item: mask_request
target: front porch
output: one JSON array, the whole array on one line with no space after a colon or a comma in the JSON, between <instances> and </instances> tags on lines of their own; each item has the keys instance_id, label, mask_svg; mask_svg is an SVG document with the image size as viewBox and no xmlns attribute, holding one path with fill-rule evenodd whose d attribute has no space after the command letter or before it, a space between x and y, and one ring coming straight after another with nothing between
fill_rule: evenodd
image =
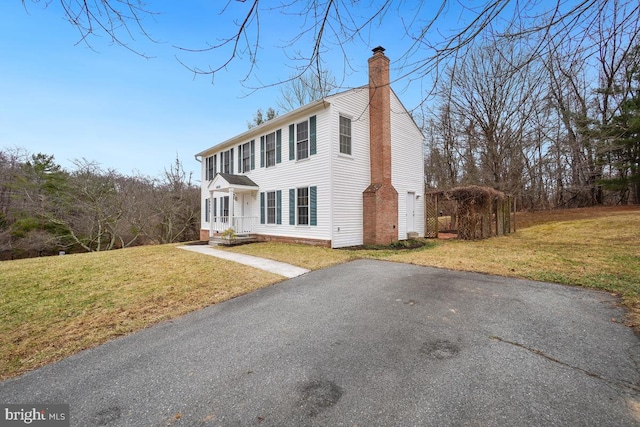
<instances>
[{"instance_id":1,"label":"front porch","mask_svg":"<svg viewBox=\"0 0 640 427\"><path fill-rule=\"evenodd\" d=\"M243 175L237 175L218 173L209 185L210 200L209 213L209 241L216 244L242 241L250 239L254 240L259 218L256 214L256 204L259 187L250 179Z\"/></svg>"},{"instance_id":2,"label":"front porch","mask_svg":"<svg viewBox=\"0 0 640 427\"><path fill-rule=\"evenodd\" d=\"M235 217L223 216L214 216L210 226L211 235L220 234L232 230L237 235L243 235L255 233L259 218L255 216L241 216Z\"/></svg>"},{"instance_id":3,"label":"front porch","mask_svg":"<svg viewBox=\"0 0 640 427\"><path fill-rule=\"evenodd\" d=\"M210 231L208 240L210 245L222 245L227 246L248 243L253 243L259 241L255 232L255 225L258 221L258 217L214 217Z\"/></svg>"}]
</instances>

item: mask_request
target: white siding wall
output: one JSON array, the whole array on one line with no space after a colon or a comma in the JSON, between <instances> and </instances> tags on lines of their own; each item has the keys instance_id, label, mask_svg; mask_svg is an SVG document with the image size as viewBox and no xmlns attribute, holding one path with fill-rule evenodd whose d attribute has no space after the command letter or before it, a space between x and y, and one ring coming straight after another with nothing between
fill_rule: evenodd
<instances>
[{"instance_id":1,"label":"white siding wall","mask_svg":"<svg viewBox=\"0 0 640 427\"><path fill-rule=\"evenodd\" d=\"M245 205L245 216L254 216L258 218L256 232L261 234L290 237L300 237L327 240L331 239L330 195L331 194L329 165L330 153L330 130L329 111L325 107L299 115L290 116L288 121L272 126L262 126L259 133L234 146L234 174L238 174L238 146L255 138L255 169L243 174L255 182L260 188L259 192L281 191L281 224L260 224L260 194L254 194L250 206ZM317 187L317 225L289 225L289 190L301 187L313 187ZM316 116L316 154L302 160L289 160L289 125L298 123L314 115ZM261 146L259 137L278 130L282 131L281 144L281 162L271 167L260 167ZM240 216L242 197L238 195L234 208L235 215ZM203 203L209 192L203 190ZM226 194L215 192L215 197L223 196ZM227 147L220 151L225 151L232 147ZM203 228L209 225L203 222ZM220 153L216 151L210 154Z\"/></svg>"},{"instance_id":2,"label":"white siding wall","mask_svg":"<svg viewBox=\"0 0 640 427\"><path fill-rule=\"evenodd\" d=\"M406 239L408 231L418 232L420 237L424 237L424 172L423 149L423 136L393 92L391 98L391 123L392 145L392 183L398 193L399 203L399 239ZM415 230L407 230L407 203L406 198L408 192L414 192L416 196L415 205L415 213L414 226Z\"/></svg>"},{"instance_id":3,"label":"white siding wall","mask_svg":"<svg viewBox=\"0 0 640 427\"><path fill-rule=\"evenodd\" d=\"M333 132L331 139L333 195L333 235L332 246L336 248L348 246L359 245L363 244L363 192L370 183L369 136L368 88L353 90L344 94L331 98L331 128ZM341 114L352 119L352 156L347 156L339 153L339 118Z\"/></svg>"}]
</instances>

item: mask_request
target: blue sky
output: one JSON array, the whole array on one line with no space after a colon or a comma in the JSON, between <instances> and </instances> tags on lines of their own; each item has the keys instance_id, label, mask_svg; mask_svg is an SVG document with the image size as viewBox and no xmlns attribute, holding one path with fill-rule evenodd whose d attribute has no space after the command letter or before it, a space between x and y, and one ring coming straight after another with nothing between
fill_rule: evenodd
<instances>
[{"instance_id":1,"label":"blue sky","mask_svg":"<svg viewBox=\"0 0 640 427\"><path fill-rule=\"evenodd\" d=\"M216 75L213 83L210 76L196 76L177 61L176 56L189 66L203 68L220 65L224 51L209 53L188 53L175 49L176 45L199 49L234 30L229 16L219 16L220 8L226 3L210 0L177 2L166 0L148 0L148 8L159 14L143 21L145 28L158 43L151 42L135 32L131 47L152 57L147 59L108 42L104 37L90 40L92 49L79 42L79 32L65 20L58 1L54 0L47 6L27 0L25 9L19 0L0 1L0 149L22 148L31 153L53 154L57 162L67 169L73 169L73 159L86 159L126 174L138 173L155 177L172 164L177 154L188 171L197 171L193 178L199 180L199 165L194 158L194 154L246 130L247 124L257 109L276 105L278 87L261 89L252 93L240 81L248 69L248 58L241 58ZM373 47L383 45L392 61L412 42L404 34L398 13L394 11L385 17L385 26L346 46L344 51L354 69L343 74L342 53L338 48L325 54L326 66L340 80L345 88L363 85L367 82L366 65ZM261 11L261 46L255 75L265 84L284 79L291 73L283 46L296 29L296 17ZM422 88L417 83L408 87L401 81L393 85L407 107L412 108L420 101ZM447 21L440 21L439 32L460 25L457 14L449 10ZM230 5L240 13L251 3L230 1ZM312 40L302 39L299 47L310 47ZM255 77L247 84L260 86ZM425 8L424 14L433 13Z\"/></svg>"}]
</instances>

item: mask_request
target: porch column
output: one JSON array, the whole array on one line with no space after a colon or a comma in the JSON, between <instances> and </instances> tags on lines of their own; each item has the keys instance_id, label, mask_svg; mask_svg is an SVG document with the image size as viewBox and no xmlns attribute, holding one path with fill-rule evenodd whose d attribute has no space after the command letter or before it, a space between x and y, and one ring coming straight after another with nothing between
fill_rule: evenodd
<instances>
[{"instance_id":1,"label":"porch column","mask_svg":"<svg viewBox=\"0 0 640 427\"><path fill-rule=\"evenodd\" d=\"M233 188L229 188L229 219L230 227L236 231L234 225L234 209L235 195L234 190Z\"/></svg>"},{"instance_id":2,"label":"porch column","mask_svg":"<svg viewBox=\"0 0 640 427\"><path fill-rule=\"evenodd\" d=\"M212 237L214 233L214 216L215 212L213 210L213 204L214 206L213 199L214 201L213 191L210 191L209 194L210 195L209 202L209 237Z\"/></svg>"}]
</instances>

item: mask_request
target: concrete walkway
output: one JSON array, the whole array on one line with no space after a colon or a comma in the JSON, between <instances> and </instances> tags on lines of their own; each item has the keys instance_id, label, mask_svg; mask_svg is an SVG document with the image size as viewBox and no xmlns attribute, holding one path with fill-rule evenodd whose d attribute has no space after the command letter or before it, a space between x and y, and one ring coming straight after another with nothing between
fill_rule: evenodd
<instances>
[{"instance_id":1,"label":"concrete walkway","mask_svg":"<svg viewBox=\"0 0 640 427\"><path fill-rule=\"evenodd\" d=\"M177 248L212 256L239 263L280 275L284 276L288 278L293 278L309 272L310 270L295 266L285 263L262 258L249 255L220 250L211 247L207 245L196 245L192 246L179 246Z\"/></svg>"}]
</instances>

